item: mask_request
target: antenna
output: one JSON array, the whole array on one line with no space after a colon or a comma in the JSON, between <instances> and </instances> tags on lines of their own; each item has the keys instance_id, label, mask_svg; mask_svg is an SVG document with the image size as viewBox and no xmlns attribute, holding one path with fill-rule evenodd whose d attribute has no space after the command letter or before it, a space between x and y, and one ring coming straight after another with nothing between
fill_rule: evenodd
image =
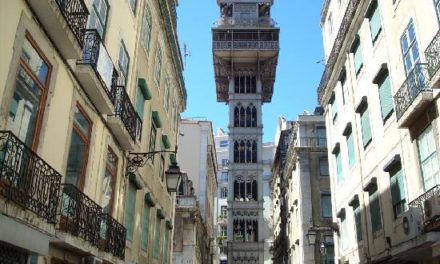
<instances>
[{"instance_id":1,"label":"antenna","mask_svg":"<svg viewBox=\"0 0 440 264\"><path fill-rule=\"evenodd\" d=\"M191 56L191 52L188 50L187 45L188 44L184 43L184 66L186 69L186 61L187 57L190 57Z\"/></svg>"}]
</instances>

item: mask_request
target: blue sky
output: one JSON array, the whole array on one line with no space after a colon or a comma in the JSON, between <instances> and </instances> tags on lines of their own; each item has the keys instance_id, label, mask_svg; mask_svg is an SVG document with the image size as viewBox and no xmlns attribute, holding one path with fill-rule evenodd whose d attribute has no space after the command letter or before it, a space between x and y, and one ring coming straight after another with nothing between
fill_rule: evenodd
<instances>
[{"instance_id":1,"label":"blue sky","mask_svg":"<svg viewBox=\"0 0 440 264\"><path fill-rule=\"evenodd\" d=\"M263 108L264 142L273 141L278 117L283 116L290 120L294 119L305 110L313 111L317 103L316 91L324 66L319 61L323 59L322 37L320 27L320 13L322 5L322 0L276 0L270 14L277 23L281 30L280 43L280 51L273 98L271 103L265 104ZM191 55L187 57L184 75L188 95L187 108L181 117L188 118L205 118L213 122L214 134L219 127L227 129L228 121L228 109L226 104L216 102L216 92L214 79L212 54L211 29L219 15L219 9L216 0L180 0L178 10L178 34L183 54L183 43L186 43Z\"/></svg>"}]
</instances>

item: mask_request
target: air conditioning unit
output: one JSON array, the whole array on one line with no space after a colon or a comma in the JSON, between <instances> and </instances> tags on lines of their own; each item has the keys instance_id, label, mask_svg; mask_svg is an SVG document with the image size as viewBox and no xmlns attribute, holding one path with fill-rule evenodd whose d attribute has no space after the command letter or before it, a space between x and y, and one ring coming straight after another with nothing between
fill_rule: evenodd
<instances>
[{"instance_id":1,"label":"air conditioning unit","mask_svg":"<svg viewBox=\"0 0 440 264\"><path fill-rule=\"evenodd\" d=\"M440 216L440 197L437 195L433 195L433 196L424 201L424 210L425 220L429 220L435 217Z\"/></svg>"},{"instance_id":2,"label":"air conditioning unit","mask_svg":"<svg viewBox=\"0 0 440 264\"><path fill-rule=\"evenodd\" d=\"M420 208L416 207L415 208L411 207L406 211L401 214L398 219L399 223L396 225L394 235L393 233L391 241L393 245L395 245L407 241L414 238L422 233L423 228L423 224L422 213Z\"/></svg>"},{"instance_id":3,"label":"air conditioning unit","mask_svg":"<svg viewBox=\"0 0 440 264\"><path fill-rule=\"evenodd\" d=\"M102 260L94 256L86 256L88 257L83 257L82 260L82 264L102 264L103 262Z\"/></svg>"}]
</instances>

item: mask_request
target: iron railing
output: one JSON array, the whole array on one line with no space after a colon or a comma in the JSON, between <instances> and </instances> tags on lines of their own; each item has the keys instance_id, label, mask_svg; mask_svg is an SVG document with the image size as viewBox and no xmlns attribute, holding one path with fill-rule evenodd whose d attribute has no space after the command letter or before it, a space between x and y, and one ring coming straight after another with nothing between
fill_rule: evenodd
<instances>
[{"instance_id":1,"label":"iron railing","mask_svg":"<svg viewBox=\"0 0 440 264\"><path fill-rule=\"evenodd\" d=\"M246 50L250 49L263 50L275 50L279 48L279 42L277 41L213 41L213 46L215 50L223 50L238 49L242 49Z\"/></svg>"},{"instance_id":2,"label":"iron railing","mask_svg":"<svg viewBox=\"0 0 440 264\"><path fill-rule=\"evenodd\" d=\"M301 138L297 138L295 142L295 147L309 147L326 148L327 146L327 139L324 137L299 137Z\"/></svg>"},{"instance_id":3,"label":"iron railing","mask_svg":"<svg viewBox=\"0 0 440 264\"><path fill-rule=\"evenodd\" d=\"M425 201L434 196L440 196L440 184L438 184L436 185L412 201L407 205L410 207L417 207L423 209L424 203Z\"/></svg>"},{"instance_id":4,"label":"iron railing","mask_svg":"<svg viewBox=\"0 0 440 264\"><path fill-rule=\"evenodd\" d=\"M229 25L246 26L275 26L276 24L274 20L272 18L268 17L258 17L254 18L244 17L239 17L235 18L231 17L223 17L217 20L217 26Z\"/></svg>"},{"instance_id":5,"label":"iron railing","mask_svg":"<svg viewBox=\"0 0 440 264\"><path fill-rule=\"evenodd\" d=\"M77 61L77 64L88 64L92 67L105 90L106 93L109 94L111 89L113 76L114 68L112 61L109 55L102 42L100 35L96 29L87 29L85 32L84 39L83 54L81 59Z\"/></svg>"},{"instance_id":6,"label":"iron railing","mask_svg":"<svg viewBox=\"0 0 440 264\"><path fill-rule=\"evenodd\" d=\"M197 204L197 202L195 196L191 195L187 196L176 196L176 208L180 209L184 209L184 208L188 209L195 208Z\"/></svg>"},{"instance_id":7,"label":"iron railing","mask_svg":"<svg viewBox=\"0 0 440 264\"><path fill-rule=\"evenodd\" d=\"M425 51L425 56L428 66L428 71L430 78L433 78L435 74L436 74L440 67L440 30L439 30Z\"/></svg>"},{"instance_id":8,"label":"iron railing","mask_svg":"<svg viewBox=\"0 0 440 264\"><path fill-rule=\"evenodd\" d=\"M100 226L101 224L100 217L102 209L99 205L81 191L75 186L71 184L63 184L63 190L60 205L60 214L59 229L65 232L81 238L89 242L94 246L98 245L100 233Z\"/></svg>"},{"instance_id":9,"label":"iron railing","mask_svg":"<svg viewBox=\"0 0 440 264\"><path fill-rule=\"evenodd\" d=\"M344 41L346 37L355 14L361 0L350 0L346 10L342 21L337 35L334 42L331 52L327 61L325 69L320 81L318 89L318 99L320 103L322 103L324 92L333 71L338 58L340 54L344 54L341 51Z\"/></svg>"},{"instance_id":10,"label":"iron railing","mask_svg":"<svg viewBox=\"0 0 440 264\"><path fill-rule=\"evenodd\" d=\"M428 232L438 230L440 229L440 216L434 216L431 218L427 218L427 215L426 215L429 210L433 210L433 206L438 206L437 204L433 205L430 206L430 208L426 208L427 204L426 205L426 201L432 197L436 196L439 197L440 195L440 184L438 184L433 187L412 201L407 205L410 207L420 208L420 209L422 213L424 228L424 232Z\"/></svg>"},{"instance_id":11,"label":"iron railing","mask_svg":"<svg viewBox=\"0 0 440 264\"><path fill-rule=\"evenodd\" d=\"M131 102L130 98L127 93L125 88L125 84L121 84L118 80L120 78L115 78L113 82L112 89L110 95L111 100L115 108L114 116L119 117L123 123L128 132L130 136L133 140L140 140L141 136L142 126L142 121Z\"/></svg>"},{"instance_id":12,"label":"iron railing","mask_svg":"<svg viewBox=\"0 0 440 264\"><path fill-rule=\"evenodd\" d=\"M226 41L224 42L231 41L254 41L279 42L279 29L267 29L265 30L215 30L213 33L213 42L220 41Z\"/></svg>"},{"instance_id":13,"label":"iron railing","mask_svg":"<svg viewBox=\"0 0 440 264\"><path fill-rule=\"evenodd\" d=\"M121 259L125 259L125 248L126 232L126 228L112 217L108 214L102 214L101 217L100 242L100 248L106 252L108 252Z\"/></svg>"},{"instance_id":14,"label":"iron railing","mask_svg":"<svg viewBox=\"0 0 440 264\"><path fill-rule=\"evenodd\" d=\"M419 63L415 65L414 69L409 73L406 79L394 96L394 100L395 104L397 121L401 118L417 97L421 92L432 91L432 89L429 84L429 80L428 69L426 64Z\"/></svg>"},{"instance_id":15,"label":"iron railing","mask_svg":"<svg viewBox=\"0 0 440 264\"><path fill-rule=\"evenodd\" d=\"M0 194L6 198L27 209L35 213L40 217L44 218L48 223L55 223L57 206L60 193L61 180L62 176L39 156L28 147L17 137L9 131L0 131Z\"/></svg>"},{"instance_id":16,"label":"iron railing","mask_svg":"<svg viewBox=\"0 0 440 264\"><path fill-rule=\"evenodd\" d=\"M82 49L84 42L84 35L88 17L89 16L89 12L86 5L83 0L55 0L60 10L68 25L74 34Z\"/></svg>"}]
</instances>

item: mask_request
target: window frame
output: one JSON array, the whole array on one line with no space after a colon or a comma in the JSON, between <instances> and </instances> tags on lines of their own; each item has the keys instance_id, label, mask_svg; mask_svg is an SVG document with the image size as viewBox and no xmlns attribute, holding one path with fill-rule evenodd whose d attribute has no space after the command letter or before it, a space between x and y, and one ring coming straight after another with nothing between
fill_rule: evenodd
<instances>
[{"instance_id":1,"label":"window frame","mask_svg":"<svg viewBox=\"0 0 440 264\"><path fill-rule=\"evenodd\" d=\"M318 158L318 165L319 175L322 177L328 177L330 173L329 172L329 164L328 157L326 156L322 156ZM327 174L323 174L322 172L321 165L322 167L322 162L324 162L324 160L327 164L326 166L327 170Z\"/></svg>"},{"instance_id":2,"label":"window frame","mask_svg":"<svg viewBox=\"0 0 440 264\"><path fill-rule=\"evenodd\" d=\"M154 81L158 89L160 89L161 78L162 64L162 49L160 43L158 42L156 50L155 60L154 75Z\"/></svg>"},{"instance_id":3,"label":"window frame","mask_svg":"<svg viewBox=\"0 0 440 264\"><path fill-rule=\"evenodd\" d=\"M106 34L107 24L109 15L110 7L108 0L93 0L92 5L92 10L90 13L89 19L92 17L92 15L93 11L96 15L96 17L98 20L103 29L102 36L100 35L102 41L104 41ZM103 22L99 12L95 4L96 1L100 1L100 3L104 3L106 6L106 12L105 21ZM90 29L96 29L99 35L99 30L96 28L90 28L89 21L89 20L87 22L87 28Z\"/></svg>"},{"instance_id":4,"label":"window frame","mask_svg":"<svg viewBox=\"0 0 440 264\"><path fill-rule=\"evenodd\" d=\"M417 33L413 19L410 19L410 20L407 26L402 34L400 38L400 42L402 58L404 65L405 72L407 76L415 69L417 63L420 63L421 59L420 47L417 38ZM407 43L408 46L406 52L403 45L403 39L407 36L406 41L410 40L410 38L409 29L412 27L414 31L414 39L410 42ZM408 70L406 63L406 59L407 55L410 55L411 59L411 66ZM417 59L414 59L412 51L414 46L416 46L418 55Z\"/></svg>"},{"instance_id":5,"label":"window frame","mask_svg":"<svg viewBox=\"0 0 440 264\"><path fill-rule=\"evenodd\" d=\"M136 209L137 189L137 188L136 184L129 180L127 181L129 181L127 189L126 199L125 201L126 207L124 211L124 225L126 228L126 239L130 241L133 241L134 228L134 224L133 223L135 219ZM130 203L127 207L127 203L129 202L129 195L131 195L130 191L134 191L133 196L133 201L134 201L131 206ZM129 215L129 211L127 211L127 209L132 207L132 215ZM126 224L130 222L130 225ZM132 229L128 228L131 227ZM130 219L127 218L130 217Z\"/></svg>"},{"instance_id":6,"label":"window frame","mask_svg":"<svg viewBox=\"0 0 440 264\"><path fill-rule=\"evenodd\" d=\"M151 121L150 135L149 142L149 152L155 152L156 147L157 135L157 129L153 121ZM152 155L151 160L153 164L154 162L154 155Z\"/></svg>"},{"instance_id":7,"label":"window frame","mask_svg":"<svg viewBox=\"0 0 440 264\"><path fill-rule=\"evenodd\" d=\"M152 206L145 202L144 205L143 212L142 227L141 240L140 242L142 251L148 251L149 237L149 225L150 221L151 209Z\"/></svg>"},{"instance_id":8,"label":"window frame","mask_svg":"<svg viewBox=\"0 0 440 264\"><path fill-rule=\"evenodd\" d=\"M142 20L143 25L142 36L143 48L147 55L149 54L150 47L151 43L151 35L153 23L152 22L152 17L150 8L147 3L144 9L144 11L143 22Z\"/></svg>"},{"instance_id":9,"label":"window frame","mask_svg":"<svg viewBox=\"0 0 440 264\"><path fill-rule=\"evenodd\" d=\"M379 37L382 31L382 21L381 14L378 1L377 0L373 0L368 9L366 17L367 17L369 21L369 25L372 41L373 45L375 44ZM372 25L373 19L378 19L379 21L380 26L377 31L375 35L373 35L373 27Z\"/></svg>"},{"instance_id":10,"label":"window frame","mask_svg":"<svg viewBox=\"0 0 440 264\"><path fill-rule=\"evenodd\" d=\"M104 175L108 172L110 172L111 178L111 183L112 193L111 197L109 201L109 209L107 213L112 216L113 214L114 206L115 192L117 177L119 163L119 159L118 157L110 146L108 146L107 155L111 154L114 158L115 162L114 170L112 170L112 169L108 162L108 159L106 158L104 171Z\"/></svg>"},{"instance_id":11,"label":"window frame","mask_svg":"<svg viewBox=\"0 0 440 264\"><path fill-rule=\"evenodd\" d=\"M128 0L128 4L131 11L132 11L133 15L136 15L137 7L137 0ZM134 6L132 5L132 1L134 1Z\"/></svg>"},{"instance_id":12,"label":"window frame","mask_svg":"<svg viewBox=\"0 0 440 264\"><path fill-rule=\"evenodd\" d=\"M126 48L124 41L121 39L118 56L118 67L120 71L123 75L124 76L125 84L127 83L128 79L130 64L130 57ZM123 68L122 70L123 65L121 63L121 52L122 50L122 55L125 55L126 59L126 73Z\"/></svg>"},{"instance_id":13,"label":"window frame","mask_svg":"<svg viewBox=\"0 0 440 264\"><path fill-rule=\"evenodd\" d=\"M321 219L328 219L332 218L332 208L331 193L327 192L321 192L320 195L320 206L321 208L320 213ZM330 209L330 215L325 215L324 204L324 197L328 197L329 201Z\"/></svg>"}]
</instances>

